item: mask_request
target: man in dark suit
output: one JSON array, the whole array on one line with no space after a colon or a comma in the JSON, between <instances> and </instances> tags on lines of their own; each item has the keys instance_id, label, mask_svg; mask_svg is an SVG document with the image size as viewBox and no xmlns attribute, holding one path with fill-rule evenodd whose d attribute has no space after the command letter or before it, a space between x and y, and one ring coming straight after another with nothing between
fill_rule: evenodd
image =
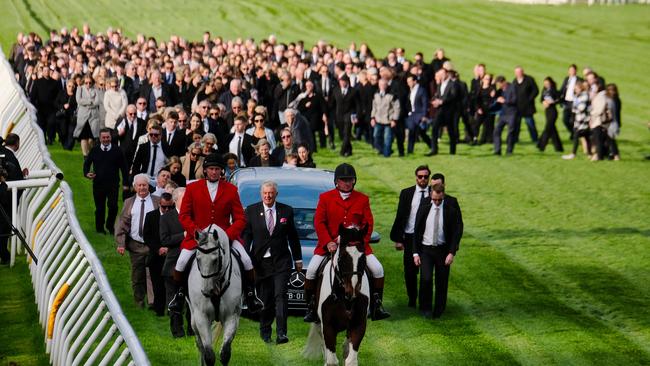
<instances>
[{"instance_id":1,"label":"man in dark suit","mask_svg":"<svg viewBox=\"0 0 650 366\"><path fill-rule=\"evenodd\" d=\"M186 133L184 129L177 128L178 126L178 113L172 110L168 115L168 116L165 122L165 129L163 130L162 141L162 146L166 157L176 156L179 157L184 156L186 152Z\"/></svg>"},{"instance_id":2,"label":"man in dark suit","mask_svg":"<svg viewBox=\"0 0 650 366\"><path fill-rule=\"evenodd\" d=\"M165 287L162 275L162 269L165 262L168 249L167 247L162 246L160 235L160 223L162 215L175 207L170 193L164 192L160 197L160 203L158 209L148 212L145 217L143 227L143 235L144 243L149 249L149 256L147 262L147 266L149 269L154 295L153 308L157 316L164 316L164 312L166 304Z\"/></svg>"},{"instance_id":3,"label":"man in dark suit","mask_svg":"<svg viewBox=\"0 0 650 366\"><path fill-rule=\"evenodd\" d=\"M269 343L271 339L271 325L275 316L276 322L276 343L280 344L288 342L287 331L287 316L288 310L287 285L293 264L299 273L302 269L302 256L300 243L294 221L292 207L276 201L277 193L277 183L270 181L265 181L261 187L262 201L246 207L246 227L242 233L244 242L252 256L252 260L257 274L257 286L261 299L265 305L260 315L260 335L265 342Z\"/></svg>"},{"instance_id":4,"label":"man in dark suit","mask_svg":"<svg viewBox=\"0 0 650 366\"><path fill-rule=\"evenodd\" d=\"M179 220L178 216L185 191L185 187L180 187L173 190L172 197L175 207L162 214L160 221L160 242L162 247L167 248L165 259L162 269L162 274L165 283L166 299L166 304L170 302L178 290L178 286L173 279L173 270L180 253L180 245L184 238L184 230ZM182 314L184 305L179 312L173 311L169 311L171 333L174 338L183 337L185 334L183 326L183 321ZM190 313L189 308L185 308L186 314L188 321L188 334L192 333L189 319ZM186 284L182 285L187 288Z\"/></svg>"},{"instance_id":5,"label":"man in dark suit","mask_svg":"<svg viewBox=\"0 0 650 366\"><path fill-rule=\"evenodd\" d=\"M236 155L237 157L237 163L239 167L245 167L254 155L253 140L251 136L244 132L247 124L246 117L242 116L237 116L234 121L234 133L229 136L228 151Z\"/></svg>"},{"instance_id":6,"label":"man in dark suit","mask_svg":"<svg viewBox=\"0 0 650 366\"><path fill-rule=\"evenodd\" d=\"M406 80L409 87L408 104L406 107L407 111L406 126L409 132L407 147L407 153L413 153L416 139L419 134L426 136L425 130L420 127L425 122L428 105L428 98L426 90L424 87L420 86L415 75L409 74Z\"/></svg>"},{"instance_id":7,"label":"man in dark suit","mask_svg":"<svg viewBox=\"0 0 650 366\"><path fill-rule=\"evenodd\" d=\"M331 99L332 93L335 87L336 81L330 74L326 65L322 65L319 71L320 78L316 81L317 86L316 88L317 92L321 94L325 100L325 106L327 110L326 112L328 121L328 136L330 149L335 150L334 137L334 116Z\"/></svg>"},{"instance_id":8,"label":"man in dark suit","mask_svg":"<svg viewBox=\"0 0 650 366\"><path fill-rule=\"evenodd\" d=\"M151 127L148 133L149 141L138 146L130 171L132 176L142 173L148 174L152 183L159 171L165 164L166 160L161 142L161 127L157 125Z\"/></svg>"},{"instance_id":9,"label":"man in dark suit","mask_svg":"<svg viewBox=\"0 0 650 366\"><path fill-rule=\"evenodd\" d=\"M3 184L4 192L0 194L0 204L2 204L10 220L12 214L11 210L12 200L11 195L3 181L9 181L24 180L28 173L28 168L22 169L18 160L15 155L20 147L20 139L18 135L14 133L8 133L4 146L0 145L0 155L3 155L4 167L7 170L0 180ZM3 223L4 219L0 223L0 263L5 264L9 264L10 260L10 254L8 246L9 239L11 235L11 231L7 223ZM18 190L18 203L19 201L23 190Z\"/></svg>"},{"instance_id":10,"label":"man in dark suit","mask_svg":"<svg viewBox=\"0 0 650 366\"><path fill-rule=\"evenodd\" d=\"M570 134L573 139L573 116L572 111L573 101L576 96L574 90L576 84L584 80L577 75L577 66L573 64L569 66L567 77L564 79L560 89L560 100L562 101L563 111L563 122Z\"/></svg>"},{"instance_id":11,"label":"man in dark suit","mask_svg":"<svg viewBox=\"0 0 650 366\"><path fill-rule=\"evenodd\" d=\"M352 146L351 142L352 134L352 125L357 123L357 116L361 110L358 90L349 86L349 77L344 73L339 80L339 86L333 90L331 99L332 107L335 111L337 127L342 143L340 155L346 157L352 155Z\"/></svg>"},{"instance_id":12,"label":"man in dark suit","mask_svg":"<svg viewBox=\"0 0 650 366\"><path fill-rule=\"evenodd\" d=\"M460 209L449 203L445 196L443 184L436 184L431 187L430 195L431 200L421 205L417 213L415 223L413 260L415 265L420 267L420 310L423 316L427 317L439 318L445 310L447 297L448 282L451 265L457 252L462 235L462 218ZM435 301L432 308L433 276L435 270Z\"/></svg>"},{"instance_id":13,"label":"man in dark suit","mask_svg":"<svg viewBox=\"0 0 650 366\"><path fill-rule=\"evenodd\" d=\"M403 251L404 279L408 298L408 307L415 307L417 298L417 282L418 268L414 265L413 258L413 236L415 225L415 219L419 206L427 201L429 197L429 192L428 185L431 172L427 165L417 166L415 171L416 181L416 185L401 190L396 216L390 234L390 238L395 244L396 250Z\"/></svg>"},{"instance_id":14,"label":"man in dark suit","mask_svg":"<svg viewBox=\"0 0 650 366\"><path fill-rule=\"evenodd\" d=\"M496 80L497 89L502 90L502 95L498 97L496 102L501 106L498 122L495 128L493 138L495 155L501 155L501 137L503 129L507 126L508 128L506 143L507 143L506 154L512 154L516 140L516 119L518 118L517 105L517 98L518 98L513 86L505 80L503 76L498 76Z\"/></svg>"},{"instance_id":15,"label":"man in dark suit","mask_svg":"<svg viewBox=\"0 0 650 366\"><path fill-rule=\"evenodd\" d=\"M170 106L175 104L170 92L169 86L163 82L161 74L159 71L154 71L151 75L150 83L141 84L139 96L147 101L148 109L149 113L156 113L156 102L157 98L161 97L165 100L165 105Z\"/></svg>"},{"instance_id":16,"label":"man in dark suit","mask_svg":"<svg viewBox=\"0 0 650 366\"><path fill-rule=\"evenodd\" d=\"M438 139L442 127L446 127L449 135L450 154L455 154L456 150L456 145L458 138L458 133L455 118L457 116L458 96L457 84L451 80L449 73L444 67L438 71L441 82L437 87L437 97L432 103L435 108L438 108L438 113L433 124L433 130L431 142L431 150L426 156L436 155L438 152Z\"/></svg>"},{"instance_id":17,"label":"man in dark suit","mask_svg":"<svg viewBox=\"0 0 650 366\"><path fill-rule=\"evenodd\" d=\"M30 99L36 108L37 110L37 120L39 125L46 134L46 143L51 144L55 136L51 133L47 133L47 125L50 124L50 119L53 119L56 109L55 101L58 94L61 89L61 85L55 80L50 77L50 67L42 67L42 77L36 80L30 94Z\"/></svg>"},{"instance_id":18,"label":"man in dark suit","mask_svg":"<svg viewBox=\"0 0 650 366\"><path fill-rule=\"evenodd\" d=\"M100 145L92 148L83 166L83 173L85 177L93 181L93 195L95 206L95 226L97 233L106 234L105 227L112 236L118 211L118 195L120 183L120 173L122 176L123 190L129 190L127 165L123 155L119 148L111 143L111 129L105 128L100 131L99 137L100 141ZM105 217L106 207L108 207L108 213ZM92 165L93 171L90 170Z\"/></svg>"},{"instance_id":19,"label":"man in dark suit","mask_svg":"<svg viewBox=\"0 0 650 366\"><path fill-rule=\"evenodd\" d=\"M146 121L137 117L137 110L135 105L127 105L126 116L118 123L117 128L119 145L125 158L128 167L131 165L133 161L139 137L146 133Z\"/></svg>"},{"instance_id":20,"label":"man in dark suit","mask_svg":"<svg viewBox=\"0 0 650 366\"><path fill-rule=\"evenodd\" d=\"M515 122L515 142L519 142L519 136L521 125L521 117L525 120L527 126L531 137L532 142L537 143L538 139L538 135L533 117L536 111L535 104L535 99L539 93L539 91L535 81L532 77L524 73L523 67L517 66L514 71L515 77L512 83L517 99L517 116Z\"/></svg>"}]
</instances>

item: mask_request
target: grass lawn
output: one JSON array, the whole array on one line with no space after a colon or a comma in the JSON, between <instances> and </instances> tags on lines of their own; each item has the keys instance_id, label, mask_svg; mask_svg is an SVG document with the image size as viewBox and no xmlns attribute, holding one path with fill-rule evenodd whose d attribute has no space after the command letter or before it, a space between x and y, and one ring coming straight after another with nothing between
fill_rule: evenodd
<instances>
[{"instance_id":1,"label":"grass lawn","mask_svg":"<svg viewBox=\"0 0 650 366\"><path fill-rule=\"evenodd\" d=\"M370 324L360 352L361 364L650 364L650 220L650 169L643 156L650 153L647 108L650 80L647 65L650 53L650 6L559 7L514 5L486 2L415 2L408 4L383 1L368 3L344 1L314 3L285 1L271 6L261 1L214 3L187 0L182 11L177 5L127 2L61 2L2 0L5 15L0 26L1 45L7 51L16 32L79 25L86 19L96 32L110 25L123 28L129 36L141 32L165 39L173 32L196 40L205 29L229 38L249 35L259 39L273 32L282 41L304 39L308 45L321 37L345 46L350 41L367 41L375 52L382 55L391 46L405 46L409 56L421 49L429 60L434 49L442 46L466 80L474 63L485 62L489 71L510 76L518 63L539 82L550 74L560 83L568 64L589 65L619 86L623 104L623 126L619 144L623 161L615 162L562 161L556 152L537 153L525 130L513 157L493 157L489 146L470 147L460 144L457 156L449 156L445 140L438 157L424 158L424 146L418 146L414 157L381 159L365 144L356 142L353 162L359 174L358 189L369 194L377 228L384 239L375 249L386 270L386 308L394 314L389 320ZM388 239L400 189L414 183L413 168L423 162L447 175L449 192L458 197L465 221L465 235L451 273L448 309L440 321L425 320L406 307L402 278L401 253L394 250ZM70 153L55 147L50 150L74 192L78 216L105 267L114 290L154 365L193 365L198 359L193 339L171 340L167 321L132 305L127 258L117 256L111 238L93 233L93 207L90 183L81 177L81 155L78 149ZM11 307L11 316L0 317L0 363L8 356L20 364L44 364L43 349L34 307L10 305L19 295L27 305L32 303L27 272L19 266L17 270L0 269L7 290L15 289L13 298L0 291L0 313ZM300 358L308 327L296 317L289 319L290 344L268 347L258 337L257 324L244 318L234 343L232 365L321 365ZM314 158L319 167L332 168L342 160L334 152L322 150ZM15 326L9 321L21 316L34 326ZM536 114L538 128L543 127L543 113ZM567 150L567 132L558 126Z\"/></svg>"}]
</instances>

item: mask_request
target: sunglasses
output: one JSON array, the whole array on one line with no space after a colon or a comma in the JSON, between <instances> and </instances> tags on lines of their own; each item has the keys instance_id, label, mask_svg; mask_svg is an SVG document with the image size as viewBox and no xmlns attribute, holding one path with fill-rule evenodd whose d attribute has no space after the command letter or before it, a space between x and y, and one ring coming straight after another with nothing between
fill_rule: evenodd
<instances>
[{"instance_id":1,"label":"sunglasses","mask_svg":"<svg viewBox=\"0 0 650 366\"><path fill-rule=\"evenodd\" d=\"M185 119L179 119L178 122L180 123L184 123L188 121Z\"/></svg>"},{"instance_id":2,"label":"sunglasses","mask_svg":"<svg viewBox=\"0 0 650 366\"><path fill-rule=\"evenodd\" d=\"M132 115L130 116L135 115L137 114L135 113L129 113L131 112L127 113L127 115Z\"/></svg>"},{"instance_id":3,"label":"sunglasses","mask_svg":"<svg viewBox=\"0 0 650 366\"><path fill-rule=\"evenodd\" d=\"M417 178L420 179L428 179L429 177L429 175L417 175Z\"/></svg>"},{"instance_id":4,"label":"sunglasses","mask_svg":"<svg viewBox=\"0 0 650 366\"><path fill-rule=\"evenodd\" d=\"M288 139L292 137L289 135L285 135L280 137L283 139Z\"/></svg>"},{"instance_id":5,"label":"sunglasses","mask_svg":"<svg viewBox=\"0 0 650 366\"><path fill-rule=\"evenodd\" d=\"M139 102L136 104L141 105L146 105L146 103L144 102Z\"/></svg>"},{"instance_id":6,"label":"sunglasses","mask_svg":"<svg viewBox=\"0 0 650 366\"><path fill-rule=\"evenodd\" d=\"M219 114L215 112L216 113L209 113L210 116L216 116Z\"/></svg>"},{"instance_id":7,"label":"sunglasses","mask_svg":"<svg viewBox=\"0 0 650 366\"><path fill-rule=\"evenodd\" d=\"M160 205L160 208L163 209L171 209L175 207L174 205Z\"/></svg>"},{"instance_id":8,"label":"sunglasses","mask_svg":"<svg viewBox=\"0 0 650 366\"><path fill-rule=\"evenodd\" d=\"M160 136L160 133L149 133L149 136L153 137L157 137Z\"/></svg>"},{"instance_id":9,"label":"sunglasses","mask_svg":"<svg viewBox=\"0 0 650 366\"><path fill-rule=\"evenodd\" d=\"M258 122L264 122L264 119L256 119L253 121Z\"/></svg>"}]
</instances>

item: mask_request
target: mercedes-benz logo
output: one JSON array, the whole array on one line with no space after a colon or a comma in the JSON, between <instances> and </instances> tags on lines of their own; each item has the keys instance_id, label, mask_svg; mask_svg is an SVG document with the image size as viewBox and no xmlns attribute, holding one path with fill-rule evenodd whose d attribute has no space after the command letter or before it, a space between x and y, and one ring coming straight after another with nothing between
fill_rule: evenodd
<instances>
[{"instance_id":1,"label":"mercedes-benz logo","mask_svg":"<svg viewBox=\"0 0 650 366\"><path fill-rule=\"evenodd\" d=\"M300 288L304 286L305 280L305 275L301 272L293 272L290 277L289 281L290 285L296 288Z\"/></svg>"}]
</instances>

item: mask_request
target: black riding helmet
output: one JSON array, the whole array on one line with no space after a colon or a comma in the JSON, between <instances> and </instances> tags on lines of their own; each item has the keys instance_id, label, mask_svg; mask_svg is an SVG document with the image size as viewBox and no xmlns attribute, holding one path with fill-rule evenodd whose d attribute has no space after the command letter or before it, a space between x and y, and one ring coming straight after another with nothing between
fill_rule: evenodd
<instances>
[{"instance_id":1,"label":"black riding helmet","mask_svg":"<svg viewBox=\"0 0 650 366\"><path fill-rule=\"evenodd\" d=\"M334 179L335 183L337 179L349 179L351 178L356 180L357 176L356 177L356 172L353 166L347 163L342 163L337 166L335 170Z\"/></svg>"},{"instance_id":2,"label":"black riding helmet","mask_svg":"<svg viewBox=\"0 0 650 366\"><path fill-rule=\"evenodd\" d=\"M217 153L210 153L204 160L203 164L203 168L206 169L209 167L214 166L220 167L221 169L225 169L226 165L221 155Z\"/></svg>"}]
</instances>

